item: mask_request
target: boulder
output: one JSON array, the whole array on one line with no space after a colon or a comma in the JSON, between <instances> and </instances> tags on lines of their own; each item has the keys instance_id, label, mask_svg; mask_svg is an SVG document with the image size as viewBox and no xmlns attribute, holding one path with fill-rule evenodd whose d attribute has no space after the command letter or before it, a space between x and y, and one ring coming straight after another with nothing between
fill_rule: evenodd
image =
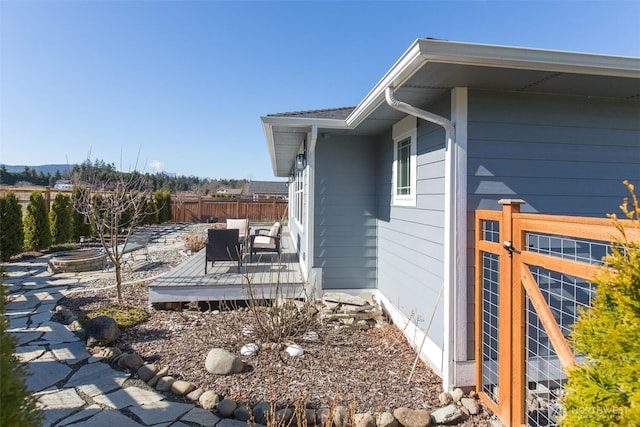
<instances>
[{"instance_id":1,"label":"boulder","mask_svg":"<svg viewBox=\"0 0 640 427\"><path fill-rule=\"evenodd\" d=\"M138 369L137 374L139 378L145 382L149 381L155 376L158 371L158 369L155 365L151 364L144 364Z\"/></svg>"},{"instance_id":2,"label":"boulder","mask_svg":"<svg viewBox=\"0 0 640 427\"><path fill-rule=\"evenodd\" d=\"M170 376L165 376L161 378L160 378L156 384L155 389L159 391L168 391L172 388L171 387L176 380L174 377Z\"/></svg>"},{"instance_id":3,"label":"boulder","mask_svg":"<svg viewBox=\"0 0 640 427\"><path fill-rule=\"evenodd\" d=\"M237 407L237 403L231 399L226 398L222 400L217 404L217 410L223 417L228 418L232 416Z\"/></svg>"},{"instance_id":4,"label":"boulder","mask_svg":"<svg viewBox=\"0 0 640 427\"><path fill-rule=\"evenodd\" d=\"M339 405L334 408L333 415L333 425L336 427L347 427L349 423L349 410L346 406Z\"/></svg>"},{"instance_id":5,"label":"boulder","mask_svg":"<svg viewBox=\"0 0 640 427\"><path fill-rule=\"evenodd\" d=\"M456 404L451 404L444 407L440 408L433 412L431 414L435 423L440 424L452 424L462 420L465 416L465 415Z\"/></svg>"},{"instance_id":6,"label":"boulder","mask_svg":"<svg viewBox=\"0 0 640 427\"><path fill-rule=\"evenodd\" d=\"M134 353L125 354L119 359L117 363L119 368L134 373L138 371L141 366L145 365L143 359L138 355Z\"/></svg>"},{"instance_id":7,"label":"boulder","mask_svg":"<svg viewBox=\"0 0 640 427\"><path fill-rule=\"evenodd\" d=\"M368 413L360 413L354 415L354 427L376 427L376 421L373 415Z\"/></svg>"},{"instance_id":8,"label":"boulder","mask_svg":"<svg viewBox=\"0 0 640 427\"><path fill-rule=\"evenodd\" d=\"M392 414L388 412L381 412L377 417L377 421L376 419L377 425L379 427L398 427L399 423L398 422Z\"/></svg>"},{"instance_id":9,"label":"boulder","mask_svg":"<svg viewBox=\"0 0 640 427\"><path fill-rule=\"evenodd\" d=\"M461 401L462 406L468 410L471 415L477 415L480 411L480 407L476 399L470 398L462 398Z\"/></svg>"},{"instance_id":10,"label":"boulder","mask_svg":"<svg viewBox=\"0 0 640 427\"><path fill-rule=\"evenodd\" d=\"M253 406L252 410L252 414L257 424L267 425L267 421L271 408L269 402L262 401Z\"/></svg>"},{"instance_id":11,"label":"boulder","mask_svg":"<svg viewBox=\"0 0 640 427\"><path fill-rule=\"evenodd\" d=\"M210 391L204 391L200 396L198 400L199 403L202 408L209 411L215 409L220 401L220 396L213 391L209 390Z\"/></svg>"},{"instance_id":12,"label":"boulder","mask_svg":"<svg viewBox=\"0 0 640 427\"><path fill-rule=\"evenodd\" d=\"M120 337L121 332L114 319L108 316L103 315L90 320L85 324L84 329L88 347L89 346L102 345L108 345L116 341Z\"/></svg>"},{"instance_id":13,"label":"boulder","mask_svg":"<svg viewBox=\"0 0 640 427\"><path fill-rule=\"evenodd\" d=\"M196 388L194 384L190 382L182 380L176 380L171 386L170 390L174 394L180 396L184 396Z\"/></svg>"},{"instance_id":14,"label":"boulder","mask_svg":"<svg viewBox=\"0 0 640 427\"><path fill-rule=\"evenodd\" d=\"M393 414L400 424L406 427L425 427L431 425L431 414L426 410L420 410L422 409L415 410L404 407L401 407L394 410Z\"/></svg>"},{"instance_id":15,"label":"boulder","mask_svg":"<svg viewBox=\"0 0 640 427\"><path fill-rule=\"evenodd\" d=\"M209 373L220 375L227 375L241 372L244 368L244 364L241 359L236 356L232 353L220 348L213 348L208 354L205 361L205 367Z\"/></svg>"}]
</instances>

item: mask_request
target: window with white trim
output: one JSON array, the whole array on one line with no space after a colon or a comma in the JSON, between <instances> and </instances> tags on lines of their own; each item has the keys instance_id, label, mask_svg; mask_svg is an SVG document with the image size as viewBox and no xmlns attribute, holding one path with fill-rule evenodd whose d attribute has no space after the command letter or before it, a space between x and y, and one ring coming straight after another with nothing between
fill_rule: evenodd
<instances>
[{"instance_id":1,"label":"window with white trim","mask_svg":"<svg viewBox=\"0 0 640 427\"><path fill-rule=\"evenodd\" d=\"M417 119L413 116L407 116L406 118L397 123L393 126L394 158L393 167L392 190L392 204L399 206L416 206L416 192L417 154Z\"/></svg>"},{"instance_id":2,"label":"window with white trim","mask_svg":"<svg viewBox=\"0 0 640 427\"><path fill-rule=\"evenodd\" d=\"M291 185L294 185L293 200L290 200L290 206L293 211L293 216L300 226L303 226L304 214L304 172L296 172L295 179Z\"/></svg>"}]
</instances>

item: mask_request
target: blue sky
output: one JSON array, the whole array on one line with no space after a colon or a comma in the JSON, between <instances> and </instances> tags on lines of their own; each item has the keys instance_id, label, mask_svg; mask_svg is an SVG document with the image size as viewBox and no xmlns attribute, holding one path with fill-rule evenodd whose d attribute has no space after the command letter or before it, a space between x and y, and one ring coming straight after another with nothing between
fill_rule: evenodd
<instances>
[{"instance_id":1,"label":"blue sky","mask_svg":"<svg viewBox=\"0 0 640 427\"><path fill-rule=\"evenodd\" d=\"M35 165L53 163L80 163L88 158L104 160L123 170L160 171L210 178L274 179L259 116L274 113L357 105L416 38L430 37L458 41L576 51L640 57L640 1L445 1L342 1L234 1L22 1L0 0L0 163Z\"/></svg>"}]
</instances>

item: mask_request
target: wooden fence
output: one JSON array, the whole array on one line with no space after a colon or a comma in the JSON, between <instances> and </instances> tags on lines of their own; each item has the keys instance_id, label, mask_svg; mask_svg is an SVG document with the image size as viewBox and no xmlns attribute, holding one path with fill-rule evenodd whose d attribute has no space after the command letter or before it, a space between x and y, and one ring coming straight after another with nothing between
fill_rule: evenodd
<instances>
[{"instance_id":1,"label":"wooden fence","mask_svg":"<svg viewBox=\"0 0 640 427\"><path fill-rule=\"evenodd\" d=\"M579 308L589 306L596 287L589 282L603 266L601 259L610 249L610 244L619 232L608 219L530 214L519 213L522 200L503 200L503 211L476 211L476 254L475 258L476 274L476 384L480 397L506 426L555 426L560 410L557 399L561 394L566 377L566 369L576 363L581 357L574 353L567 339L572 326L579 314ZM621 221L629 225L626 229L627 239L640 241L640 231L627 221Z\"/></svg>"},{"instance_id":2,"label":"wooden fence","mask_svg":"<svg viewBox=\"0 0 640 427\"><path fill-rule=\"evenodd\" d=\"M251 221L261 222L280 221L286 218L288 206L288 200L276 199L257 199L259 200L237 198L235 199L220 199L201 197L193 199L181 200L172 199L172 217L174 222L185 222L189 223L198 222L215 222L219 221L223 222L230 218L247 218Z\"/></svg>"}]
</instances>

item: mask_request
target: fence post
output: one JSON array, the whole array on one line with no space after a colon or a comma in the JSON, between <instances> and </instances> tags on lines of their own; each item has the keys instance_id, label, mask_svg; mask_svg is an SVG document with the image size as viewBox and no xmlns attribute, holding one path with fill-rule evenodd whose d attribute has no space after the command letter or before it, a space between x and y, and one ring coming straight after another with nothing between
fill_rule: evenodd
<instances>
[{"instance_id":1,"label":"fence post","mask_svg":"<svg viewBox=\"0 0 640 427\"><path fill-rule=\"evenodd\" d=\"M519 275L514 271L514 267L519 260L514 249L514 234L513 215L520 212L520 206L526 202L520 199L503 199L498 201L502 208L502 216L500 224L500 242L504 249L504 253L500 258L499 274L500 278L499 291L500 298L499 303L499 352L502 356L500 360L499 373L499 400L501 404L501 420L511 420L511 425L520 425L520 422L513 422L519 415L517 400L522 394L520 388L524 387L522 380L517 374L518 369L514 369L515 364L519 363L516 355L524 350L515 348L517 342L521 341L521 337L517 336L522 326L522 315L515 315L521 308L523 304L520 300L523 296L519 284Z\"/></svg>"}]
</instances>

